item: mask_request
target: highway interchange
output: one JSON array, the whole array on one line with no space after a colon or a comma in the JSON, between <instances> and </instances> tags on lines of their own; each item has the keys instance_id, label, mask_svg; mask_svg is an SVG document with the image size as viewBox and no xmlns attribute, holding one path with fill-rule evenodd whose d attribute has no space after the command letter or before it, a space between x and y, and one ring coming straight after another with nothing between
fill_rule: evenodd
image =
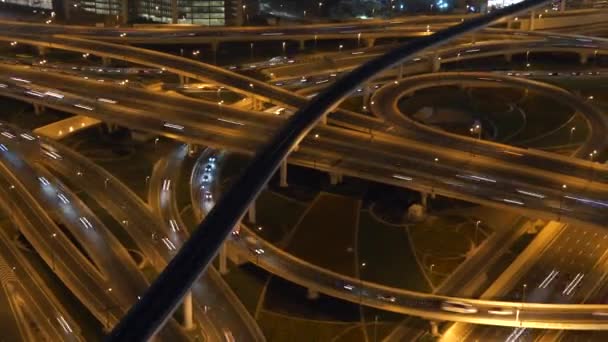
<instances>
[{"instance_id":1,"label":"highway interchange","mask_svg":"<svg viewBox=\"0 0 608 342\"><path fill-rule=\"evenodd\" d=\"M408 63L419 64L420 58L403 64L397 81L378 80L379 90L370 97L370 109L377 119L340 109L333 113L327 125L321 125L293 151L288 162L333 173L349 175L520 212L549 219L558 219L591 229L604 227L608 169L600 163L606 150L605 119L591 101L545 83L494 74L437 73L403 79ZM182 147L159 168L160 176L152 178L149 202L165 224L156 223L149 208L109 174L53 142L40 143L27 132L3 126L2 182L16 194L12 202L2 201L3 208L12 208L23 233L61 278L98 319L111 326L138 297L147 282L122 245L66 185L38 164L41 157L42 164L78 184L90 186L90 192L126 229L159 272L186 237L177 207L159 180L174 179L179 167L169 164L183 158L188 148ZM50 72L46 68L1 65L2 95L187 142L253 154L286 119L282 116L241 109L224 103L192 99ZM469 86L496 86L525 87L556 96L584 116L593 133L577 151L575 159L533 150L447 134L409 120L396 110L395 103L413 87L433 87L449 78ZM246 239L251 232L245 229L230 244L239 246L256 264L305 286L320 287L324 293L374 306L433 319L514 326L583 329L608 327L597 313L607 308L600 306L550 306L516 302L465 300L476 307L475 314L449 313L442 309L443 302L464 300L426 295L366 283L335 274L293 258L265 241ZM126 46L48 34L116 35L117 30L70 29L3 22L1 40L69 50L133 62L190 78L213 82L255 100L297 108L307 101L306 97L220 68L182 58ZM463 58L462 51L468 51L467 58L481 58L496 54L506 55L532 51L563 51L595 56L605 54L604 41L576 36L538 33L533 42L483 43L474 51L453 47L430 54L432 72L436 58L443 63ZM261 338L244 313L236 312L210 323L202 304L195 306L195 316L212 341L227 331ZM199 208L208 205L206 195L200 198L200 170L195 169L192 183L193 201ZM162 338L186 338L173 320L163 331ZM91 260L84 260L67 237L66 228L84 246ZM411 29L394 28L397 33L429 34L425 19ZM557 248L577 234L575 228L552 242ZM128 209L107 197L108 187L130 205ZM165 38L164 33L141 31L141 40ZM221 302L232 302L231 308L239 305L220 290L215 290ZM45 215L44 210L61 212L62 224ZM598 244L597 250L584 256L596 261L604 248ZM218 275L211 274L201 282L222 283ZM211 295L193 290L198 304ZM252 247L266 250L262 258L248 252ZM301 28L284 33L300 40ZM179 32L174 34L198 38L204 33ZM534 292L530 300L540 302L547 296ZM378 32L381 22L360 29ZM81 176L95 174L95 186ZM213 155L196 164L205 169ZM251 30L266 39L277 36ZM493 314L498 308L512 314ZM57 327L44 329L61 335ZM46 231L36 231L28 227L45 227ZM451 148L436 149L435 143ZM364 160L347 157L365 155ZM78 269L79 279L74 278L73 271ZM329 31L345 29L338 25ZM217 328L228 321L228 328ZM128 38L139 33L129 31ZM52 158L53 152L63 157Z\"/></svg>"}]
</instances>

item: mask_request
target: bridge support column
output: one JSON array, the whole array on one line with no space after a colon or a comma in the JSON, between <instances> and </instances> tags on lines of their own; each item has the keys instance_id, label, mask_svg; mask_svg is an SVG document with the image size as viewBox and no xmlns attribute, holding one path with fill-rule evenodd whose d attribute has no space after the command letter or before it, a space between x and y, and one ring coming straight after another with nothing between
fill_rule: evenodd
<instances>
[{"instance_id":1,"label":"bridge support column","mask_svg":"<svg viewBox=\"0 0 608 342\"><path fill-rule=\"evenodd\" d=\"M428 206L428 195L430 194L423 192L421 192L421 204L424 208L426 210Z\"/></svg>"},{"instance_id":2,"label":"bridge support column","mask_svg":"<svg viewBox=\"0 0 608 342\"><path fill-rule=\"evenodd\" d=\"M402 62L399 66L398 75L397 79L399 80L403 79L404 75L404 65Z\"/></svg>"},{"instance_id":3,"label":"bridge support column","mask_svg":"<svg viewBox=\"0 0 608 342\"><path fill-rule=\"evenodd\" d=\"M121 0L120 3L120 8L119 23L116 24L125 25L128 23L129 15L128 16L129 8L129 4L128 0Z\"/></svg>"},{"instance_id":4,"label":"bridge support column","mask_svg":"<svg viewBox=\"0 0 608 342\"><path fill-rule=\"evenodd\" d=\"M71 8L73 5L72 1L68 0L65 0L64 2L63 11L64 19L66 22L70 20L71 14Z\"/></svg>"},{"instance_id":5,"label":"bridge support column","mask_svg":"<svg viewBox=\"0 0 608 342\"><path fill-rule=\"evenodd\" d=\"M220 257L220 274L224 274L228 273L228 245L226 241L224 241L221 246L219 255Z\"/></svg>"},{"instance_id":6,"label":"bridge support column","mask_svg":"<svg viewBox=\"0 0 608 342\"><path fill-rule=\"evenodd\" d=\"M177 24L178 22L178 1L176 0L171 0L171 10L172 24Z\"/></svg>"},{"instance_id":7,"label":"bridge support column","mask_svg":"<svg viewBox=\"0 0 608 342\"><path fill-rule=\"evenodd\" d=\"M228 273L227 260L227 243L226 241L222 243L222 244L219 251L219 270L220 274L226 274Z\"/></svg>"},{"instance_id":8,"label":"bridge support column","mask_svg":"<svg viewBox=\"0 0 608 342\"><path fill-rule=\"evenodd\" d=\"M441 64L441 57L440 57L436 54L432 56L431 65L431 72L437 72L440 70Z\"/></svg>"},{"instance_id":9,"label":"bridge support column","mask_svg":"<svg viewBox=\"0 0 608 342\"><path fill-rule=\"evenodd\" d=\"M106 128L108 133L113 133L118 130L118 125L111 123L106 123Z\"/></svg>"},{"instance_id":10,"label":"bridge support column","mask_svg":"<svg viewBox=\"0 0 608 342\"><path fill-rule=\"evenodd\" d=\"M211 46L213 54L213 62L215 66L217 63L217 53L219 49L219 41L213 41L211 44Z\"/></svg>"},{"instance_id":11,"label":"bridge support column","mask_svg":"<svg viewBox=\"0 0 608 342\"><path fill-rule=\"evenodd\" d=\"M535 29L535 11L531 11L530 14L529 26L529 30L532 31Z\"/></svg>"},{"instance_id":12,"label":"bridge support column","mask_svg":"<svg viewBox=\"0 0 608 342\"><path fill-rule=\"evenodd\" d=\"M254 224L256 223L256 200L254 200L250 206L248 210L248 221Z\"/></svg>"},{"instance_id":13,"label":"bridge support column","mask_svg":"<svg viewBox=\"0 0 608 342\"><path fill-rule=\"evenodd\" d=\"M375 38L366 38L364 39L365 45L365 47L371 48L372 47L375 45Z\"/></svg>"},{"instance_id":14,"label":"bridge support column","mask_svg":"<svg viewBox=\"0 0 608 342\"><path fill-rule=\"evenodd\" d=\"M581 53L580 55L580 59L579 59L581 64L587 64L589 56L589 55L585 53Z\"/></svg>"},{"instance_id":15,"label":"bridge support column","mask_svg":"<svg viewBox=\"0 0 608 342\"><path fill-rule=\"evenodd\" d=\"M37 51L39 56L46 56L46 55L48 52L48 47L44 46L37 46Z\"/></svg>"},{"instance_id":16,"label":"bridge support column","mask_svg":"<svg viewBox=\"0 0 608 342\"><path fill-rule=\"evenodd\" d=\"M288 160L284 159L281 164L280 169L280 187L286 187L288 186L287 179L287 161Z\"/></svg>"},{"instance_id":17,"label":"bridge support column","mask_svg":"<svg viewBox=\"0 0 608 342\"><path fill-rule=\"evenodd\" d=\"M192 292L188 291L186 295L185 295L182 303L183 313L183 328L187 330L190 330L194 328L193 321L193 313Z\"/></svg>"},{"instance_id":18,"label":"bridge support column","mask_svg":"<svg viewBox=\"0 0 608 342\"><path fill-rule=\"evenodd\" d=\"M299 49L300 51L304 51L306 48L306 44L305 46L306 41L304 40L299 40Z\"/></svg>"},{"instance_id":19,"label":"bridge support column","mask_svg":"<svg viewBox=\"0 0 608 342\"><path fill-rule=\"evenodd\" d=\"M430 321L430 333L435 337L440 337L441 335L439 332L438 326L438 322L434 321Z\"/></svg>"},{"instance_id":20,"label":"bridge support column","mask_svg":"<svg viewBox=\"0 0 608 342\"><path fill-rule=\"evenodd\" d=\"M45 112L46 109L47 108L40 104L34 104L33 107L34 107L34 111L35 115L39 115Z\"/></svg>"},{"instance_id":21,"label":"bridge support column","mask_svg":"<svg viewBox=\"0 0 608 342\"><path fill-rule=\"evenodd\" d=\"M371 93L370 87L367 85L366 84L364 88L363 101L363 107L368 107L366 106L370 103Z\"/></svg>"},{"instance_id":22,"label":"bridge support column","mask_svg":"<svg viewBox=\"0 0 608 342\"><path fill-rule=\"evenodd\" d=\"M188 155L192 156L196 154L199 150L199 149L198 145L192 144L188 144Z\"/></svg>"},{"instance_id":23,"label":"bridge support column","mask_svg":"<svg viewBox=\"0 0 608 342\"><path fill-rule=\"evenodd\" d=\"M189 81L188 77L187 77L183 75L178 75L179 79L179 84L183 86L184 85L189 83Z\"/></svg>"},{"instance_id":24,"label":"bridge support column","mask_svg":"<svg viewBox=\"0 0 608 342\"><path fill-rule=\"evenodd\" d=\"M509 53L508 53L504 55L506 61L510 63L512 62L512 59L513 55Z\"/></svg>"},{"instance_id":25,"label":"bridge support column","mask_svg":"<svg viewBox=\"0 0 608 342\"><path fill-rule=\"evenodd\" d=\"M560 3L560 11L562 12L566 10L566 0L561 0Z\"/></svg>"},{"instance_id":26,"label":"bridge support column","mask_svg":"<svg viewBox=\"0 0 608 342\"><path fill-rule=\"evenodd\" d=\"M315 289L308 288L307 291L307 298L310 300L314 300L318 299L320 295L318 291L314 290Z\"/></svg>"},{"instance_id":27,"label":"bridge support column","mask_svg":"<svg viewBox=\"0 0 608 342\"><path fill-rule=\"evenodd\" d=\"M337 185L338 183L338 175L336 173L330 172L329 177L330 175L330 184L333 185Z\"/></svg>"},{"instance_id":28,"label":"bridge support column","mask_svg":"<svg viewBox=\"0 0 608 342\"><path fill-rule=\"evenodd\" d=\"M107 57L102 57L102 64L105 68L106 67L110 66L111 62L111 58Z\"/></svg>"}]
</instances>

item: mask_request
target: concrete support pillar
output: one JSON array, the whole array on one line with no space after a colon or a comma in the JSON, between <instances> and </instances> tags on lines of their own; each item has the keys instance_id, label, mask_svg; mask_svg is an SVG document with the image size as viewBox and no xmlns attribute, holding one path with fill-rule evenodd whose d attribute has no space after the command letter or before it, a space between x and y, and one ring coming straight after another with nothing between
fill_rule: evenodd
<instances>
[{"instance_id":1,"label":"concrete support pillar","mask_svg":"<svg viewBox=\"0 0 608 342\"><path fill-rule=\"evenodd\" d=\"M254 200L250 206L248 210L248 221L254 224L256 223L256 201Z\"/></svg>"},{"instance_id":2,"label":"concrete support pillar","mask_svg":"<svg viewBox=\"0 0 608 342\"><path fill-rule=\"evenodd\" d=\"M186 330L190 330L194 328L193 319L193 311L192 292L188 291L184 297L182 304L183 312L183 328Z\"/></svg>"},{"instance_id":3,"label":"concrete support pillar","mask_svg":"<svg viewBox=\"0 0 608 342\"><path fill-rule=\"evenodd\" d=\"M421 204L426 210L428 206L428 193L423 192L419 195L421 195Z\"/></svg>"},{"instance_id":4,"label":"concrete support pillar","mask_svg":"<svg viewBox=\"0 0 608 342\"><path fill-rule=\"evenodd\" d=\"M64 19L67 23L69 21L71 16L71 12L70 12L73 5L72 1L70 0L64 0L64 6L63 11Z\"/></svg>"},{"instance_id":5,"label":"concrete support pillar","mask_svg":"<svg viewBox=\"0 0 608 342\"><path fill-rule=\"evenodd\" d=\"M183 75L178 75L179 79L179 84L183 86L183 85L188 84L189 80L189 78Z\"/></svg>"},{"instance_id":6,"label":"concrete support pillar","mask_svg":"<svg viewBox=\"0 0 608 342\"><path fill-rule=\"evenodd\" d=\"M102 64L105 68L106 67L110 66L111 62L111 58L109 57L102 57Z\"/></svg>"},{"instance_id":7,"label":"concrete support pillar","mask_svg":"<svg viewBox=\"0 0 608 342\"><path fill-rule=\"evenodd\" d=\"M566 10L566 0L561 0L560 3L560 11L562 12Z\"/></svg>"},{"instance_id":8,"label":"concrete support pillar","mask_svg":"<svg viewBox=\"0 0 608 342\"><path fill-rule=\"evenodd\" d=\"M192 144L188 144L188 154L191 156L196 155L199 150L198 145Z\"/></svg>"},{"instance_id":9,"label":"concrete support pillar","mask_svg":"<svg viewBox=\"0 0 608 342\"><path fill-rule=\"evenodd\" d=\"M118 15L118 24L122 25L126 25L127 24L129 19L128 12L129 8L129 4L128 0L120 0L120 13L116 15Z\"/></svg>"},{"instance_id":10,"label":"concrete support pillar","mask_svg":"<svg viewBox=\"0 0 608 342\"><path fill-rule=\"evenodd\" d=\"M299 40L299 50L301 51L305 50L306 46L305 45L305 40Z\"/></svg>"},{"instance_id":11,"label":"concrete support pillar","mask_svg":"<svg viewBox=\"0 0 608 342\"><path fill-rule=\"evenodd\" d=\"M512 59L513 55L509 53L508 53L504 55L506 61L510 63L512 62Z\"/></svg>"},{"instance_id":12,"label":"concrete support pillar","mask_svg":"<svg viewBox=\"0 0 608 342\"><path fill-rule=\"evenodd\" d=\"M111 133L115 132L118 128L118 126L112 123L106 123L107 132L110 133Z\"/></svg>"},{"instance_id":13,"label":"concrete support pillar","mask_svg":"<svg viewBox=\"0 0 608 342\"><path fill-rule=\"evenodd\" d=\"M319 292L313 289L309 288L307 290L307 298L310 300L315 300L319 298Z\"/></svg>"},{"instance_id":14,"label":"concrete support pillar","mask_svg":"<svg viewBox=\"0 0 608 342\"><path fill-rule=\"evenodd\" d=\"M330 179L330 184L333 185L337 185L338 183L338 178L336 173L331 172L329 173Z\"/></svg>"},{"instance_id":15,"label":"concrete support pillar","mask_svg":"<svg viewBox=\"0 0 608 342\"><path fill-rule=\"evenodd\" d=\"M430 321L430 331L432 335L432 336L436 337L440 337L442 335L439 333L438 324L436 321Z\"/></svg>"},{"instance_id":16,"label":"concrete support pillar","mask_svg":"<svg viewBox=\"0 0 608 342\"><path fill-rule=\"evenodd\" d=\"M367 83L364 87L363 92L364 92L363 97L363 106L367 106L370 102L371 92L370 86L368 86Z\"/></svg>"},{"instance_id":17,"label":"concrete support pillar","mask_svg":"<svg viewBox=\"0 0 608 342\"><path fill-rule=\"evenodd\" d=\"M281 164L280 169L280 187L286 187L288 186L287 179L287 161L288 160L284 159Z\"/></svg>"},{"instance_id":18,"label":"concrete support pillar","mask_svg":"<svg viewBox=\"0 0 608 342\"><path fill-rule=\"evenodd\" d=\"M435 53L432 57L431 64L431 72L437 72L440 70L441 64L441 58L436 54Z\"/></svg>"},{"instance_id":19,"label":"concrete support pillar","mask_svg":"<svg viewBox=\"0 0 608 342\"><path fill-rule=\"evenodd\" d=\"M402 62L399 67L398 75L397 79L399 80L403 79L404 75L404 65Z\"/></svg>"},{"instance_id":20,"label":"concrete support pillar","mask_svg":"<svg viewBox=\"0 0 608 342\"><path fill-rule=\"evenodd\" d=\"M216 64L217 64L217 53L219 49L219 41L214 41L211 43L211 47L213 55L213 63Z\"/></svg>"},{"instance_id":21,"label":"concrete support pillar","mask_svg":"<svg viewBox=\"0 0 608 342\"><path fill-rule=\"evenodd\" d=\"M580 63L583 64L587 64L589 56L589 55L585 53L581 53L580 56Z\"/></svg>"},{"instance_id":22,"label":"concrete support pillar","mask_svg":"<svg viewBox=\"0 0 608 342\"><path fill-rule=\"evenodd\" d=\"M33 107L34 107L34 111L35 115L39 115L45 112L46 107L40 104L34 104Z\"/></svg>"},{"instance_id":23,"label":"concrete support pillar","mask_svg":"<svg viewBox=\"0 0 608 342\"><path fill-rule=\"evenodd\" d=\"M530 14L529 30L532 31L535 29L535 11L531 11Z\"/></svg>"},{"instance_id":24,"label":"concrete support pillar","mask_svg":"<svg viewBox=\"0 0 608 342\"><path fill-rule=\"evenodd\" d=\"M176 0L171 0L171 12L172 24L177 24L178 22L178 1Z\"/></svg>"},{"instance_id":25,"label":"concrete support pillar","mask_svg":"<svg viewBox=\"0 0 608 342\"><path fill-rule=\"evenodd\" d=\"M364 39L365 45L366 47L370 48L374 46L375 44L375 38L366 38Z\"/></svg>"},{"instance_id":26,"label":"concrete support pillar","mask_svg":"<svg viewBox=\"0 0 608 342\"><path fill-rule=\"evenodd\" d=\"M37 46L37 51L40 57L41 56L46 56L46 55L48 52L48 48L45 46Z\"/></svg>"},{"instance_id":27,"label":"concrete support pillar","mask_svg":"<svg viewBox=\"0 0 608 342\"><path fill-rule=\"evenodd\" d=\"M227 260L227 244L225 241L221 246L219 252L219 270L220 274L226 274L228 273Z\"/></svg>"},{"instance_id":28,"label":"concrete support pillar","mask_svg":"<svg viewBox=\"0 0 608 342\"><path fill-rule=\"evenodd\" d=\"M321 124L323 125L327 125L327 120L328 114L324 114L321 118Z\"/></svg>"},{"instance_id":29,"label":"concrete support pillar","mask_svg":"<svg viewBox=\"0 0 608 342\"><path fill-rule=\"evenodd\" d=\"M254 96L252 96L251 99L251 108L256 111L261 109L262 111L264 102Z\"/></svg>"}]
</instances>

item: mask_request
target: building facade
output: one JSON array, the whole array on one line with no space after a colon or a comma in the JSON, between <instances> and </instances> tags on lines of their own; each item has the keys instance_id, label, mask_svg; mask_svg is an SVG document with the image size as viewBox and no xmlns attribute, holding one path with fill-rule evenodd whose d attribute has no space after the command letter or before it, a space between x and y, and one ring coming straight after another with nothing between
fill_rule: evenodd
<instances>
[{"instance_id":1,"label":"building facade","mask_svg":"<svg viewBox=\"0 0 608 342\"><path fill-rule=\"evenodd\" d=\"M4 0L4 2L27 7L54 10L63 14L67 18L81 12L103 16L106 22L124 23L140 23L144 22L157 23L189 24L210 26L243 25L243 0Z\"/></svg>"}]
</instances>

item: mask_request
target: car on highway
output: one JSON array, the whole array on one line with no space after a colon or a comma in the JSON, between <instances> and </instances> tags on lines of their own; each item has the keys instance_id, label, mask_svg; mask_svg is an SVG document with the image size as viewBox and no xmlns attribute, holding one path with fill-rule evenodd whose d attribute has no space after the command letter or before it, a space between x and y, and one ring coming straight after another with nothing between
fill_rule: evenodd
<instances>
[{"instance_id":1,"label":"car on highway","mask_svg":"<svg viewBox=\"0 0 608 342\"><path fill-rule=\"evenodd\" d=\"M445 311L459 313L468 314L472 314L477 312L478 310L470 304L462 302L454 301L445 301L441 303L441 309Z\"/></svg>"},{"instance_id":2,"label":"car on highway","mask_svg":"<svg viewBox=\"0 0 608 342\"><path fill-rule=\"evenodd\" d=\"M254 254L259 255L263 255L265 253L264 249L256 247L254 248L250 248L251 252Z\"/></svg>"},{"instance_id":3,"label":"car on highway","mask_svg":"<svg viewBox=\"0 0 608 342\"><path fill-rule=\"evenodd\" d=\"M354 285L350 284L346 283L348 284L344 284L343 287L344 289L350 291L354 291L352 290L356 287Z\"/></svg>"},{"instance_id":4,"label":"car on highway","mask_svg":"<svg viewBox=\"0 0 608 342\"><path fill-rule=\"evenodd\" d=\"M499 307L494 307L496 308L491 308L487 310L488 313L494 315L501 315L505 316L514 314L513 313L513 311L511 308Z\"/></svg>"},{"instance_id":5,"label":"car on highway","mask_svg":"<svg viewBox=\"0 0 608 342\"><path fill-rule=\"evenodd\" d=\"M375 297L379 300L387 302L394 303L396 302L396 298L394 296L378 295Z\"/></svg>"},{"instance_id":6,"label":"car on highway","mask_svg":"<svg viewBox=\"0 0 608 342\"><path fill-rule=\"evenodd\" d=\"M206 200L210 200L212 199L212 195L210 191L205 191L204 194L204 199Z\"/></svg>"}]
</instances>

